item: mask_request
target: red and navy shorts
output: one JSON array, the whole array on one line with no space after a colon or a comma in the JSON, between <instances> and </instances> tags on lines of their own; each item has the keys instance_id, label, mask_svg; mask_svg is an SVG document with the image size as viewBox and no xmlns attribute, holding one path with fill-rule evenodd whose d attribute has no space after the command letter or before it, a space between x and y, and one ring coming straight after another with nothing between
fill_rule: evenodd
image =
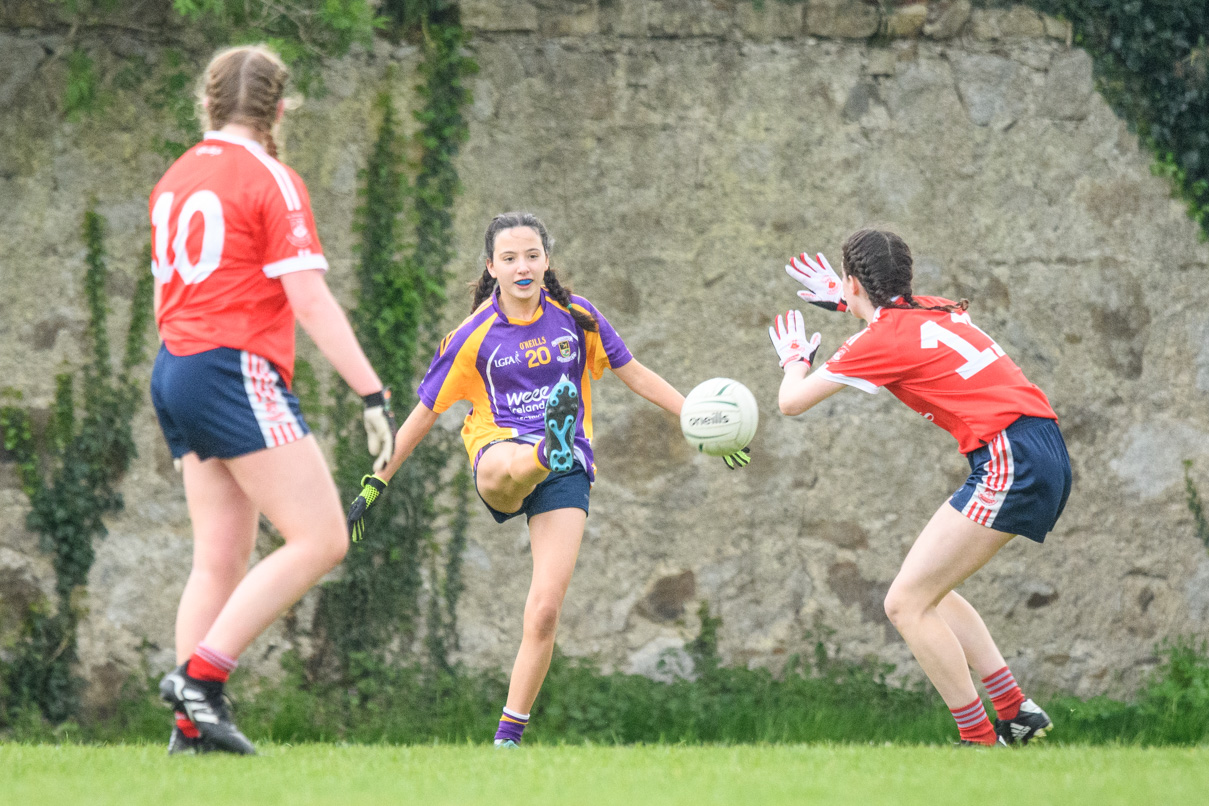
<instances>
[{"instance_id":1,"label":"red and navy shorts","mask_svg":"<svg viewBox=\"0 0 1209 806\"><path fill-rule=\"evenodd\" d=\"M1064 508L1070 493L1072 480L1070 463L1065 444L1055 420L1023 416L999 433L985 446L966 455L972 471L964 485L950 498L950 503L970 520L1002 532L1021 535L1040 543L1055 525Z\"/></svg>"},{"instance_id":2,"label":"red and navy shorts","mask_svg":"<svg viewBox=\"0 0 1209 806\"><path fill-rule=\"evenodd\" d=\"M255 353L222 347L187 356L175 356L162 345L152 371L151 396L160 426L175 459L193 451L201 459L234 457L296 441L311 433L302 416L298 400L289 390L271 362Z\"/></svg>"}]
</instances>

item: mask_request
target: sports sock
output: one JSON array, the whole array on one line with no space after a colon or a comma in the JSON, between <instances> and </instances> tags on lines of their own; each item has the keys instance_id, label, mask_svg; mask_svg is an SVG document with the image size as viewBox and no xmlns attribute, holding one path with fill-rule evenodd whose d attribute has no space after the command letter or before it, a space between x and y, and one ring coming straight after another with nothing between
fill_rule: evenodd
<instances>
[{"instance_id":1,"label":"sports sock","mask_svg":"<svg viewBox=\"0 0 1209 806\"><path fill-rule=\"evenodd\" d=\"M550 470L546 452L546 441L543 436L539 442L534 445L534 459L537 465L547 470Z\"/></svg>"},{"instance_id":2,"label":"sports sock","mask_svg":"<svg viewBox=\"0 0 1209 806\"><path fill-rule=\"evenodd\" d=\"M175 722L176 726L181 732L185 736L190 739L196 739L200 737L200 732L194 723L183 712L177 711L175 714Z\"/></svg>"},{"instance_id":3,"label":"sports sock","mask_svg":"<svg viewBox=\"0 0 1209 806\"><path fill-rule=\"evenodd\" d=\"M986 745L994 745L997 740L997 736L980 699L975 699L972 703L961 708L950 710L959 728L960 739Z\"/></svg>"},{"instance_id":4,"label":"sports sock","mask_svg":"<svg viewBox=\"0 0 1209 806\"><path fill-rule=\"evenodd\" d=\"M1026 699L1007 665L1003 668L982 679L987 692L990 697L998 719L1007 720L1015 718L1019 712L1019 706Z\"/></svg>"},{"instance_id":5,"label":"sports sock","mask_svg":"<svg viewBox=\"0 0 1209 806\"><path fill-rule=\"evenodd\" d=\"M208 681L227 682L230 674L237 666L237 659L200 644L189 659L186 674L194 679Z\"/></svg>"},{"instance_id":6,"label":"sports sock","mask_svg":"<svg viewBox=\"0 0 1209 806\"><path fill-rule=\"evenodd\" d=\"M526 714L522 715L512 711L505 707L503 709L495 739L496 743L508 740L520 744L525 729L529 721L530 715Z\"/></svg>"}]
</instances>

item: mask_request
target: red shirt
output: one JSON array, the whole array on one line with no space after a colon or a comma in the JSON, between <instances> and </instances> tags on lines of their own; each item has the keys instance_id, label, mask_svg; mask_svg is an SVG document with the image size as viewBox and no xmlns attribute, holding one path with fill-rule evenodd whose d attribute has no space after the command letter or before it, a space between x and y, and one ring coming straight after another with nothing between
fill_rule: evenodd
<instances>
[{"instance_id":1,"label":"red shirt","mask_svg":"<svg viewBox=\"0 0 1209 806\"><path fill-rule=\"evenodd\" d=\"M294 171L267 154L257 142L217 132L208 132L204 140L179 158L156 185L150 199L153 252L152 268L162 291L156 324L167 348L173 355L191 355L221 346L249 351L270 360L288 386L291 382L295 355L293 313L279 278L288 272L329 268L315 229L307 188Z\"/></svg>"},{"instance_id":2,"label":"red shirt","mask_svg":"<svg viewBox=\"0 0 1209 806\"><path fill-rule=\"evenodd\" d=\"M851 337L816 373L826 379L874 393L884 386L898 399L957 438L962 454L976 450L1021 416L1058 419L1042 390L1026 378L1021 370L991 338L973 324L968 313L880 307L868 326ZM924 307L953 304L939 297L914 297Z\"/></svg>"}]
</instances>

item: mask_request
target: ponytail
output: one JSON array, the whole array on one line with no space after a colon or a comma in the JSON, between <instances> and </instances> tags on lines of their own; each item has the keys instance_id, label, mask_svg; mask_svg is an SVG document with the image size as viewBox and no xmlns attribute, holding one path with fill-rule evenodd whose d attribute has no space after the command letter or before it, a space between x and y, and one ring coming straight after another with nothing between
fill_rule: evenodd
<instances>
[{"instance_id":1,"label":"ponytail","mask_svg":"<svg viewBox=\"0 0 1209 806\"><path fill-rule=\"evenodd\" d=\"M570 290L561 284L554 269L548 267L543 276L543 283L549 296L569 311L580 328L587 332L598 332L598 325L594 317L582 310L572 307Z\"/></svg>"},{"instance_id":2,"label":"ponytail","mask_svg":"<svg viewBox=\"0 0 1209 806\"><path fill-rule=\"evenodd\" d=\"M491 296L496 286L496 280L486 268L478 280L469 284L469 286L473 291L473 300L471 308L472 313L477 310L484 300Z\"/></svg>"},{"instance_id":3,"label":"ponytail","mask_svg":"<svg viewBox=\"0 0 1209 806\"><path fill-rule=\"evenodd\" d=\"M906 307L914 309L933 311L956 312L964 312L968 310L969 304L969 300L964 298L957 303L938 306L926 306L922 305L916 301L911 293L906 293L902 295L902 300L907 303L906 306L891 306L894 307Z\"/></svg>"}]
</instances>

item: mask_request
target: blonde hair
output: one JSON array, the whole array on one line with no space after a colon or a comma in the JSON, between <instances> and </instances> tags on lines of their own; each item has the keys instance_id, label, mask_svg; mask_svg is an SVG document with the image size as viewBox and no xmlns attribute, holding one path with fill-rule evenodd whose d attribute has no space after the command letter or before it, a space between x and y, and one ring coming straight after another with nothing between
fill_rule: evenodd
<instances>
[{"instance_id":1,"label":"blonde hair","mask_svg":"<svg viewBox=\"0 0 1209 806\"><path fill-rule=\"evenodd\" d=\"M205 72L199 94L202 101L202 119L207 129L217 130L230 123L244 125L256 131L262 144L270 155L277 157L277 148L274 135L278 104L284 97L289 71L281 57L263 44L229 48L221 51L212 58Z\"/></svg>"}]
</instances>

